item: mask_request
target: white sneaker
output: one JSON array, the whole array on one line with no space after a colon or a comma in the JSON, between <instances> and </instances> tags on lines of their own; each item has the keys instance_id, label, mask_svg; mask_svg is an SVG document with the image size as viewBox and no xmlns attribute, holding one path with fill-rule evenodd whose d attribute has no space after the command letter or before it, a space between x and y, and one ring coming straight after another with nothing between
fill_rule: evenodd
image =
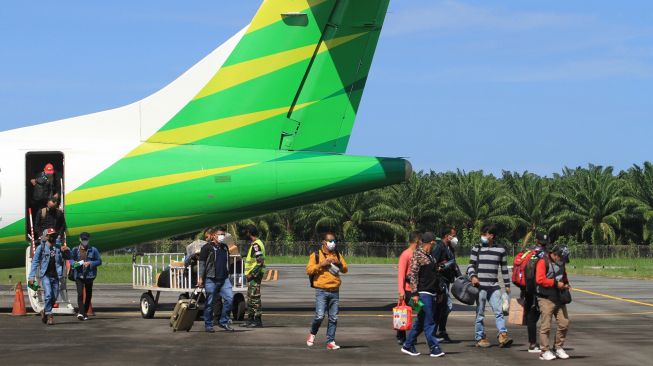
<instances>
[{"instance_id":1,"label":"white sneaker","mask_svg":"<svg viewBox=\"0 0 653 366\"><path fill-rule=\"evenodd\" d=\"M312 346L314 345L316 335L310 334L309 335L306 342L307 346L311 347Z\"/></svg>"},{"instance_id":2,"label":"white sneaker","mask_svg":"<svg viewBox=\"0 0 653 366\"><path fill-rule=\"evenodd\" d=\"M327 343L326 348L329 350L336 350L340 349L340 345L339 347L335 342L336 341L332 341L332 342Z\"/></svg>"},{"instance_id":3,"label":"white sneaker","mask_svg":"<svg viewBox=\"0 0 653 366\"><path fill-rule=\"evenodd\" d=\"M529 346L528 351L530 353L542 353L541 350L538 345L533 345L535 346Z\"/></svg>"},{"instance_id":4,"label":"white sneaker","mask_svg":"<svg viewBox=\"0 0 653 366\"><path fill-rule=\"evenodd\" d=\"M556 357L551 351L547 351L543 353L542 352L539 358L540 360L551 361L556 359Z\"/></svg>"},{"instance_id":5,"label":"white sneaker","mask_svg":"<svg viewBox=\"0 0 653 366\"><path fill-rule=\"evenodd\" d=\"M78 314L77 317L77 319L81 321L86 320L83 318L85 318L83 314Z\"/></svg>"},{"instance_id":6,"label":"white sneaker","mask_svg":"<svg viewBox=\"0 0 653 366\"><path fill-rule=\"evenodd\" d=\"M560 358L561 359L567 359L571 357L565 352L566 351L562 348L557 348L555 352L556 357Z\"/></svg>"}]
</instances>

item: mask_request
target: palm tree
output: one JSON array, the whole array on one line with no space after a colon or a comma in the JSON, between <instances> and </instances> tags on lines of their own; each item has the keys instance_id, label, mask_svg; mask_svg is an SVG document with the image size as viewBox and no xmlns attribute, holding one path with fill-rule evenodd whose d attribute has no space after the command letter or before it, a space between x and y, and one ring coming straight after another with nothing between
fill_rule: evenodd
<instances>
[{"instance_id":1,"label":"palm tree","mask_svg":"<svg viewBox=\"0 0 653 366\"><path fill-rule=\"evenodd\" d=\"M400 225L408 231L413 231L419 229L425 229L434 224L438 217L437 194L437 186L435 181L422 172L417 173L413 173L412 177L404 184L396 185L385 188L379 191L379 197L381 201L372 211L377 217L381 217Z\"/></svg>"},{"instance_id":2,"label":"palm tree","mask_svg":"<svg viewBox=\"0 0 653 366\"><path fill-rule=\"evenodd\" d=\"M503 171L503 181L507 189L507 197L510 202L509 213L515 219L517 227L524 230L524 236L522 242L522 247L531 241L535 233L542 231L548 233L549 226L552 224L551 219L555 214L558 208L558 202L555 198L556 194L551 192L549 182L545 179L528 172L522 174Z\"/></svg>"},{"instance_id":3,"label":"palm tree","mask_svg":"<svg viewBox=\"0 0 653 366\"><path fill-rule=\"evenodd\" d=\"M637 203L634 199L627 197L625 181L617 178L613 175L613 168L591 165L587 168L564 169L562 176L556 175L560 185L560 201L563 206L561 210L553 219L552 230L559 232L579 233L580 239L589 241L595 244L615 244L617 240L617 233L621 227L622 221L627 215L628 209L634 207Z\"/></svg>"},{"instance_id":4,"label":"palm tree","mask_svg":"<svg viewBox=\"0 0 653 366\"><path fill-rule=\"evenodd\" d=\"M476 171L468 173L458 170L457 173L451 173L446 175L443 198L446 222L458 224L465 228L470 229L473 235L479 233L482 225L490 222L498 224L506 228L511 228L515 227L515 220L507 214L511 201L505 196L505 189L493 175L484 175L482 171Z\"/></svg>"},{"instance_id":5,"label":"palm tree","mask_svg":"<svg viewBox=\"0 0 653 366\"><path fill-rule=\"evenodd\" d=\"M379 213L376 207L379 203L379 196L377 191L371 191L342 197L312 205L307 220L313 223L314 233L327 229L336 231L347 242L355 242L365 239L377 239L381 236L389 237L406 234L402 226L388 220Z\"/></svg>"},{"instance_id":6,"label":"palm tree","mask_svg":"<svg viewBox=\"0 0 653 366\"><path fill-rule=\"evenodd\" d=\"M641 219L642 234L644 241L649 242L653 239L653 163L646 161L642 167L635 165L630 169L627 174L629 194L639 202L638 206L635 210Z\"/></svg>"}]
</instances>

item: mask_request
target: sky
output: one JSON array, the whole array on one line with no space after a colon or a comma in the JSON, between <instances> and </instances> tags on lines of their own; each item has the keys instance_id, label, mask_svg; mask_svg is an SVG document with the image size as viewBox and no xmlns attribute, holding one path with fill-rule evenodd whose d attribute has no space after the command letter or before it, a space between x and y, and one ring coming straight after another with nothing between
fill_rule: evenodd
<instances>
[{"instance_id":1,"label":"sky","mask_svg":"<svg viewBox=\"0 0 653 366\"><path fill-rule=\"evenodd\" d=\"M392 0L347 154L409 158L416 170L480 170L500 175L502 170L529 171L544 175L560 172L564 166L611 165L620 170L653 158L651 143L653 139L653 1L641 0L621 1L521 0L488 1ZM42 2L5 0L0 8L0 131L109 109L137 101L162 88L250 22L261 1L155 0L96 2L77 0Z\"/></svg>"}]
</instances>

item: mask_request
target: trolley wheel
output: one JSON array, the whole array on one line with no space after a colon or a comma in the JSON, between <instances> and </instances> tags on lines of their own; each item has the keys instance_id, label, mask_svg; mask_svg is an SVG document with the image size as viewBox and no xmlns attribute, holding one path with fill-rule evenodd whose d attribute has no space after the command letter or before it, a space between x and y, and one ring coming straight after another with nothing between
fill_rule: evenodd
<instances>
[{"instance_id":1,"label":"trolley wheel","mask_svg":"<svg viewBox=\"0 0 653 366\"><path fill-rule=\"evenodd\" d=\"M244 319L246 311L246 303L243 297L241 296L235 296L234 299L234 304L232 308L232 313L234 320L239 321L245 320Z\"/></svg>"},{"instance_id":2,"label":"trolley wheel","mask_svg":"<svg viewBox=\"0 0 653 366\"><path fill-rule=\"evenodd\" d=\"M141 314L143 318L148 319L153 319L156 309L156 305L153 296L149 293L143 293L141 297L140 304Z\"/></svg>"}]
</instances>

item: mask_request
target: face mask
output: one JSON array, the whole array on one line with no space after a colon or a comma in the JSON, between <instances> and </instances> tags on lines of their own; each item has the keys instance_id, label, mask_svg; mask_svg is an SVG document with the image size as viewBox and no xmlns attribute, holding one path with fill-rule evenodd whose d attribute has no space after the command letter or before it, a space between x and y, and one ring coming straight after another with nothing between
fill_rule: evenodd
<instances>
[{"instance_id":1,"label":"face mask","mask_svg":"<svg viewBox=\"0 0 653 366\"><path fill-rule=\"evenodd\" d=\"M327 244L327 248L330 252L331 251L335 250L336 246L336 242L334 241L328 241Z\"/></svg>"},{"instance_id":2,"label":"face mask","mask_svg":"<svg viewBox=\"0 0 653 366\"><path fill-rule=\"evenodd\" d=\"M489 239L487 237L483 236L481 236L481 243L485 245L487 245L489 243Z\"/></svg>"},{"instance_id":3,"label":"face mask","mask_svg":"<svg viewBox=\"0 0 653 366\"><path fill-rule=\"evenodd\" d=\"M57 236L48 236L48 241L51 243L55 243L57 238Z\"/></svg>"},{"instance_id":4,"label":"face mask","mask_svg":"<svg viewBox=\"0 0 653 366\"><path fill-rule=\"evenodd\" d=\"M450 241L450 244L455 247L456 246L457 246L459 242L457 237L453 237Z\"/></svg>"},{"instance_id":5,"label":"face mask","mask_svg":"<svg viewBox=\"0 0 653 366\"><path fill-rule=\"evenodd\" d=\"M83 240L82 239L81 244L83 247L87 247L89 243L89 241L87 240Z\"/></svg>"},{"instance_id":6,"label":"face mask","mask_svg":"<svg viewBox=\"0 0 653 366\"><path fill-rule=\"evenodd\" d=\"M217 239L219 243L223 243L225 239L225 235L221 235L223 234L219 235L218 234Z\"/></svg>"}]
</instances>

